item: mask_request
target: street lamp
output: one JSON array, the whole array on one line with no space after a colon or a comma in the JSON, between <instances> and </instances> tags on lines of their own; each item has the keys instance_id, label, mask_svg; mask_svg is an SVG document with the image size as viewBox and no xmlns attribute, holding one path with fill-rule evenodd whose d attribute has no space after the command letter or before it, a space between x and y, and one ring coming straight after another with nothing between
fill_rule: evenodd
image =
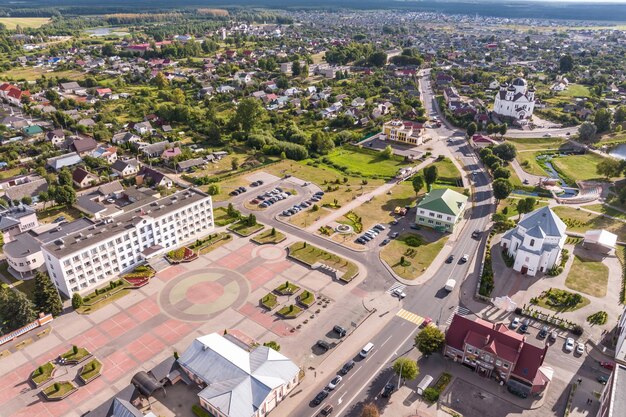
<instances>
[{"instance_id":1,"label":"street lamp","mask_svg":"<svg viewBox=\"0 0 626 417\"><path fill-rule=\"evenodd\" d=\"M398 389L400 388L402 375L403 365L403 360L401 363L401 368L400 368L398 384Z\"/></svg>"}]
</instances>

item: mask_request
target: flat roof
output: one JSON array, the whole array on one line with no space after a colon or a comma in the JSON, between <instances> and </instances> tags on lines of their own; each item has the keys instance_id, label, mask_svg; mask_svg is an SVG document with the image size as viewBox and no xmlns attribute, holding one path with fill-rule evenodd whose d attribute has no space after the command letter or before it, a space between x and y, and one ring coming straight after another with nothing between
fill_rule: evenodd
<instances>
[{"instance_id":1,"label":"flat roof","mask_svg":"<svg viewBox=\"0 0 626 417\"><path fill-rule=\"evenodd\" d=\"M86 228L94 224L90 219L84 218L80 218L70 223L62 223L57 225L51 224L43 225L35 229L20 234L15 237L15 240L4 245L4 253L13 258L23 257L40 251L40 248L46 244L66 235Z\"/></svg>"}]
</instances>

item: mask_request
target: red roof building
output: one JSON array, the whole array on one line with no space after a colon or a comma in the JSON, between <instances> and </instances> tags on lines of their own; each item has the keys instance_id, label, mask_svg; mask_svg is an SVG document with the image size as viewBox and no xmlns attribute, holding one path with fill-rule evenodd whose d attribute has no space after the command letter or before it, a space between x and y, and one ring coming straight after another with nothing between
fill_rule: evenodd
<instances>
[{"instance_id":1,"label":"red roof building","mask_svg":"<svg viewBox=\"0 0 626 417\"><path fill-rule=\"evenodd\" d=\"M526 337L510 329L503 323L495 324L479 319L473 320L460 315L455 315L447 331L444 355L474 370L479 374L487 378L493 378L497 381L504 381L511 390L527 395L536 394L543 392L552 378L553 372L551 368L542 366L549 346L539 347L526 342Z\"/></svg>"}]
</instances>

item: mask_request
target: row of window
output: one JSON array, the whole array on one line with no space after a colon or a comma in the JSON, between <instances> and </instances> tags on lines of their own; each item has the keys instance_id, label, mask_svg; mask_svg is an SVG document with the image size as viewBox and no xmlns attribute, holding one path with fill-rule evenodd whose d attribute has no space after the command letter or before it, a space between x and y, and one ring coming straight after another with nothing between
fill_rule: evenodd
<instances>
[{"instance_id":1,"label":"row of window","mask_svg":"<svg viewBox=\"0 0 626 417\"><path fill-rule=\"evenodd\" d=\"M494 359L491 355L483 353L478 349L475 349L467 345L466 352L470 354L475 354L479 356L481 360L485 361L484 362L493 364L495 360L495 365L499 367L504 367L502 368L507 369L509 368L509 364L497 358Z\"/></svg>"}]
</instances>

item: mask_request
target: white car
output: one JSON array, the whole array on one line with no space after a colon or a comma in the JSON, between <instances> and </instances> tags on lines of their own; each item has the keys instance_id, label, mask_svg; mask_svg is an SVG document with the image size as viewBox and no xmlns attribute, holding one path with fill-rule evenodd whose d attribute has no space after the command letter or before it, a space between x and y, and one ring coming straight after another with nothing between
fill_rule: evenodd
<instances>
[{"instance_id":1,"label":"white car","mask_svg":"<svg viewBox=\"0 0 626 417\"><path fill-rule=\"evenodd\" d=\"M329 383L327 386L328 391L329 390L333 390L341 383L342 379L343 378L339 375L336 375Z\"/></svg>"},{"instance_id":2,"label":"white car","mask_svg":"<svg viewBox=\"0 0 626 417\"><path fill-rule=\"evenodd\" d=\"M576 353L580 355L584 354L585 350L585 348L584 344L579 342L576 346Z\"/></svg>"},{"instance_id":3,"label":"white car","mask_svg":"<svg viewBox=\"0 0 626 417\"><path fill-rule=\"evenodd\" d=\"M566 352L572 352L574 349L575 344L574 339L570 337L571 338L567 338L565 342L564 348Z\"/></svg>"},{"instance_id":4,"label":"white car","mask_svg":"<svg viewBox=\"0 0 626 417\"><path fill-rule=\"evenodd\" d=\"M512 329L517 329L520 323L520 319L519 317L515 317L511 322L510 327Z\"/></svg>"},{"instance_id":5,"label":"white car","mask_svg":"<svg viewBox=\"0 0 626 417\"><path fill-rule=\"evenodd\" d=\"M468 254L464 254L460 260L461 263L464 263L468 261L469 257L469 255Z\"/></svg>"},{"instance_id":6,"label":"white car","mask_svg":"<svg viewBox=\"0 0 626 417\"><path fill-rule=\"evenodd\" d=\"M396 296L400 299L402 299L406 297L406 295L401 289L397 288L393 290L392 295Z\"/></svg>"}]
</instances>

